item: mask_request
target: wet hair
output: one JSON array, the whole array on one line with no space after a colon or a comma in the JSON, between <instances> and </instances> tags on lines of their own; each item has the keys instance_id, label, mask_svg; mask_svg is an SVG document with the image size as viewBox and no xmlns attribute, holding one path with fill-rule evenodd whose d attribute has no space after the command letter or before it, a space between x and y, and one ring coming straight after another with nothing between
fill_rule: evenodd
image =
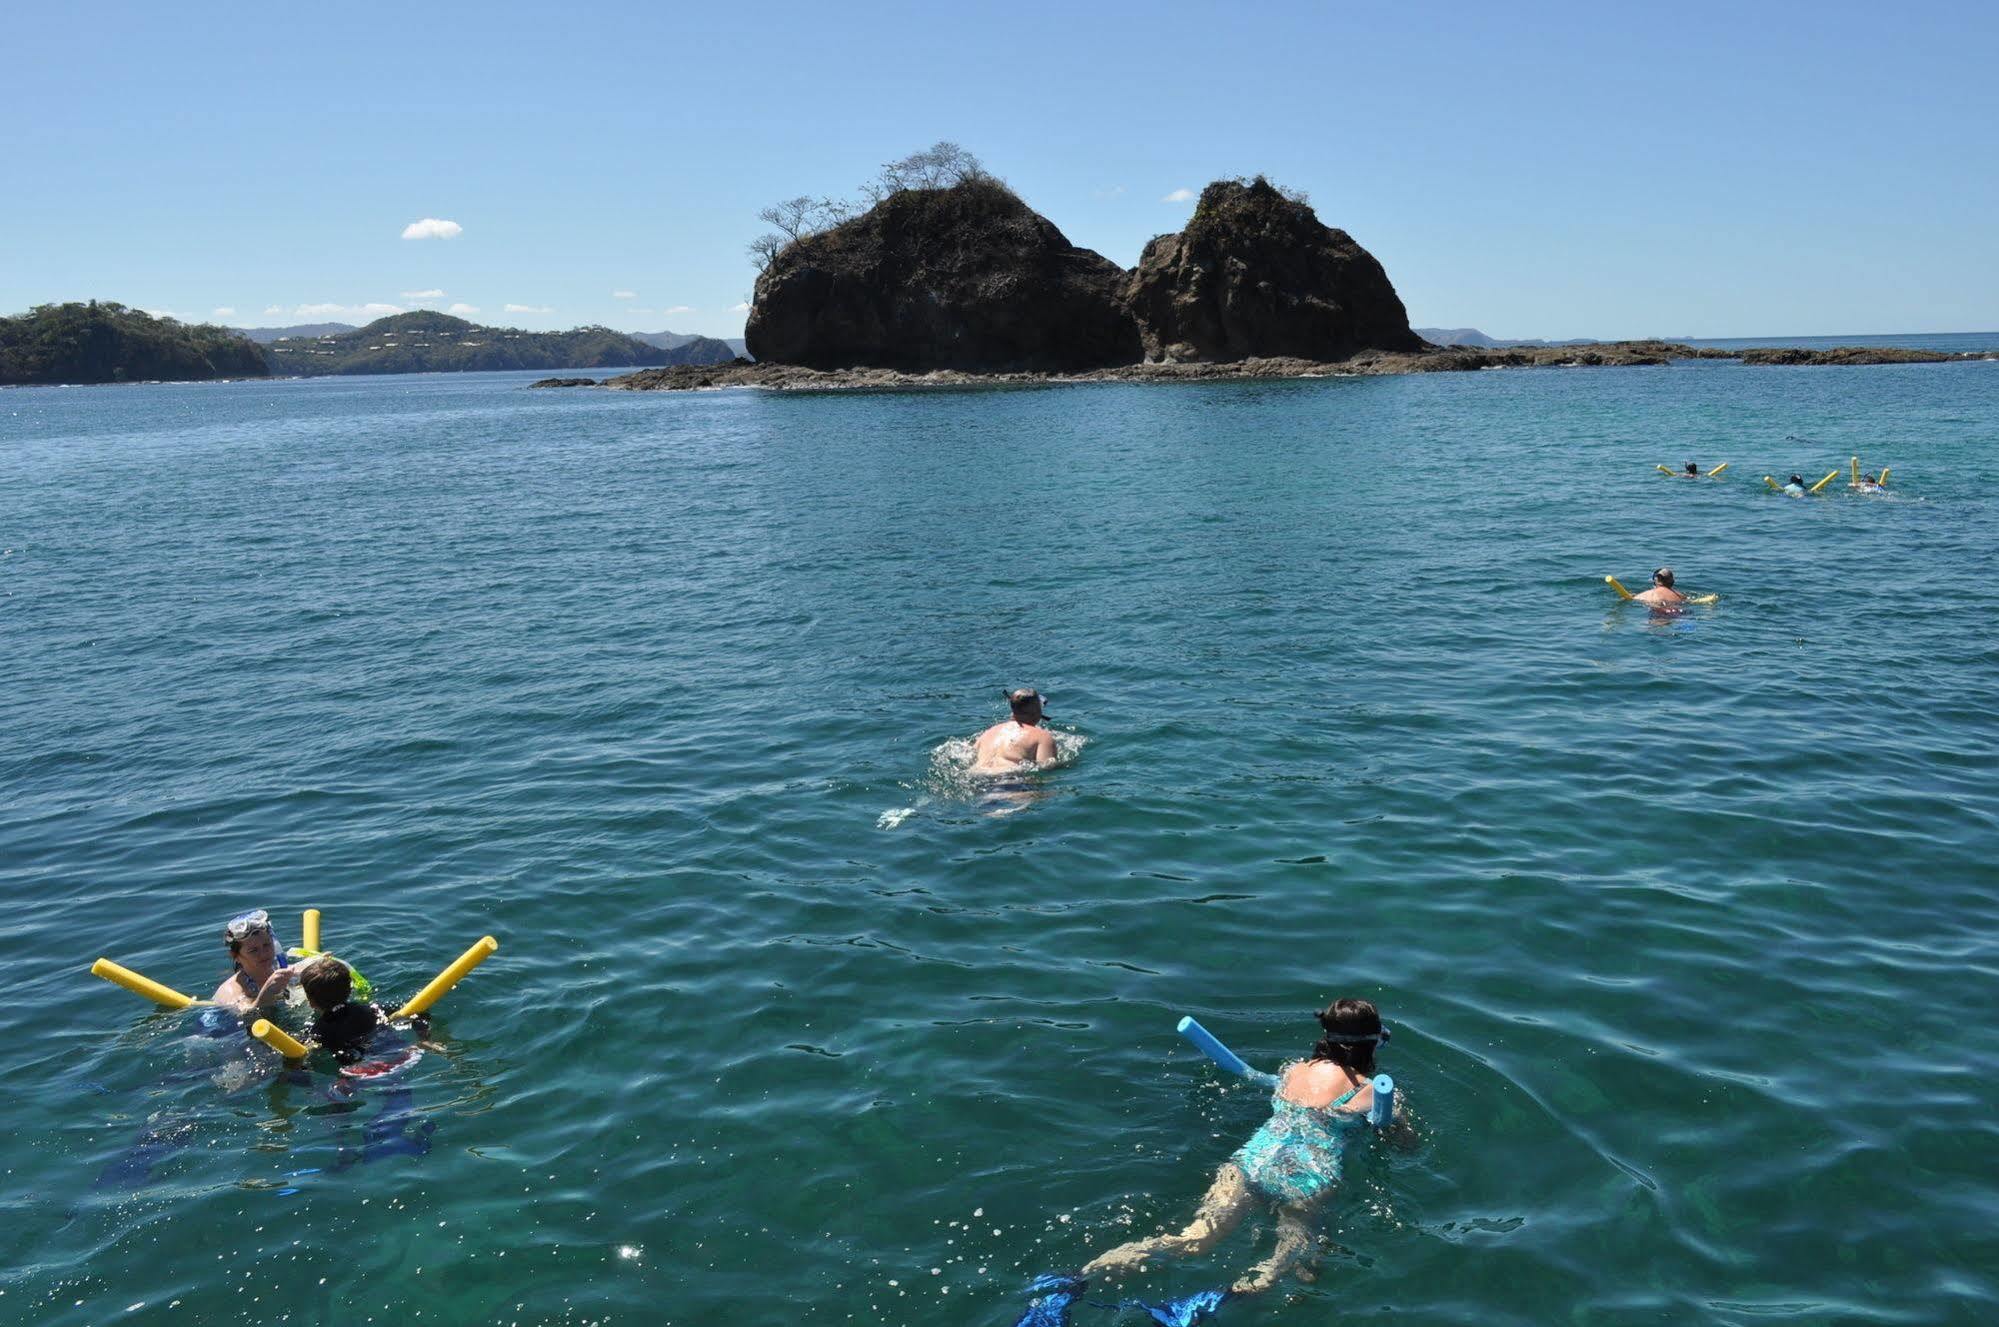
<instances>
[{"instance_id":1,"label":"wet hair","mask_svg":"<svg viewBox=\"0 0 1999 1327\"><path fill-rule=\"evenodd\" d=\"M1007 693L1008 702L1012 712L1016 715L1026 712L1038 712L1042 707L1043 699L1037 690L1030 688L1021 688Z\"/></svg>"},{"instance_id":2,"label":"wet hair","mask_svg":"<svg viewBox=\"0 0 1999 1327\"><path fill-rule=\"evenodd\" d=\"M1863 481L1869 483L1878 483L1876 475L1869 473L1863 475Z\"/></svg>"},{"instance_id":3,"label":"wet hair","mask_svg":"<svg viewBox=\"0 0 1999 1327\"><path fill-rule=\"evenodd\" d=\"M1343 997L1334 1001L1316 1015L1324 1034L1313 1046L1311 1060L1329 1061L1354 1074L1372 1077L1375 1072L1375 1051L1383 1029L1378 1009L1371 1001Z\"/></svg>"},{"instance_id":4,"label":"wet hair","mask_svg":"<svg viewBox=\"0 0 1999 1327\"><path fill-rule=\"evenodd\" d=\"M1686 462L1685 471L1688 475L1698 475L1698 471L1697 464L1693 461Z\"/></svg>"},{"instance_id":5,"label":"wet hair","mask_svg":"<svg viewBox=\"0 0 1999 1327\"><path fill-rule=\"evenodd\" d=\"M1654 583L1669 589L1674 586L1674 573L1670 568L1662 567L1654 572L1652 578Z\"/></svg>"},{"instance_id":6,"label":"wet hair","mask_svg":"<svg viewBox=\"0 0 1999 1327\"><path fill-rule=\"evenodd\" d=\"M1804 482L1801 476L1795 473L1790 476L1788 483L1802 486Z\"/></svg>"},{"instance_id":7,"label":"wet hair","mask_svg":"<svg viewBox=\"0 0 1999 1327\"><path fill-rule=\"evenodd\" d=\"M313 1009L323 1013L350 1001L352 993L352 976L346 965L336 958L322 956L306 964L300 971L299 980Z\"/></svg>"}]
</instances>

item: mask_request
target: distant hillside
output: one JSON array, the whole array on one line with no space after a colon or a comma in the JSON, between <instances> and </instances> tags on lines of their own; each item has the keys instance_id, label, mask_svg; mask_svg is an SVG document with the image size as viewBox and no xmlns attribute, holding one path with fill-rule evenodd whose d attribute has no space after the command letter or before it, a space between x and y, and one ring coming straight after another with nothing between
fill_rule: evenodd
<instances>
[{"instance_id":1,"label":"distant hillside","mask_svg":"<svg viewBox=\"0 0 1999 1327\"><path fill-rule=\"evenodd\" d=\"M663 331L654 333L633 333L634 338L666 351L675 356L668 361L668 365L702 365L726 363L745 353L740 339L724 339Z\"/></svg>"},{"instance_id":2,"label":"distant hillside","mask_svg":"<svg viewBox=\"0 0 1999 1327\"><path fill-rule=\"evenodd\" d=\"M1575 338L1562 340L1528 339L1495 339L1476 329L1468 328L1451 329L1433 328L1415 328L1415 333L1437 346L1489 348L1524 348L1597 345L1605 343L1591 338Z\"/></svg>"},{"instance_id":3,"label":"distant hillside","mask_svg":"<svg viewBox=\"0 0 1999 1327\"><path fill-rule=\"evenodd\" d=\"M1411 330L1433 344L1441 346L1468 346L1484 348L1498 347L1499 342L1480 331L1470 328L1448 329L1418 327Z\"/></svg>"},{"instance_id":4,"label":"distant hillside","mask_svg":"<svg viewBox=\"0 0 1999 1327\"><path fill-rule=\"evenodd\" d=\"M355 325L333 322L294 325L283 327L231 328L231 330L259 344L266 345L278 340L288 338L339 334L356 330Z\"/></svg>"},{"instance_id":5,"label":"distant hillside","mask_svg":"<svg viewBox=\"0 0 1999 1327\"><path fill-rule=\"evenodd\" d=\"M390 316L349 332L296 337L275 341L264 349L272 372L285 375L373 374L666 365L669 353L628 335L598 325L549 334L483 326L442 313L421 311Z\"/></svg>"},{"instance_id":6,"label":"distant hillside","mask_svg":"<svg viewBox=\"0 0 1999 1327\"><path fill-rule=\"evenodd\" d=\"M211 325L188 325L171 318L158 318L114 302L94 302L39 305L24 316L0 319L0 384L93 384L146 381L198 381L235 377L263 377L269 375L263 355L253 343L225 328Z\"/></svg>"}]
</instances>

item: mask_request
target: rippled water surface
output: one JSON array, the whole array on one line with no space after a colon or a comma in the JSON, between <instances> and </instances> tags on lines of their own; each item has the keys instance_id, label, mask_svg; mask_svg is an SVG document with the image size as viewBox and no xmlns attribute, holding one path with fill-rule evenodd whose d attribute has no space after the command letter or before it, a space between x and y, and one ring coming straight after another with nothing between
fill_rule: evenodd
<instances>
[{"instance_id":1,"label":"rippled water surface","mask_svg":"<svg viewBox=\"0 0 1999 1327\"><path fill-rule=\"evenodd\" d=\"M0 392L0 1075L7 1085L0 1321L31 1323L1011 1323L1027 1279L1184 1216L1265 1106L1173 1035L1188 1012L1265 1067L1308 1048L1315 1006L1343 992L1380 1000L1420 1144L1362 1146L1329 1210L1321 1278L1223 1309L1225 1323L1991 1322L1999 1313L1999 951L1997 364L1781 369L1704 365L1211 385L824 395L528 392L523 374ZM100 953L202 995L223 975L220 921L261 904L295 944L299 909L324 908L327 938L391 994L408 993L484 932L501 950L439 1006L431 1055L350 1098L86 975ZM1023 793L991 798L953 772L952 744L1002 716L1001 687L1038 684L1077 758ZM1760 476L1824 472L1854 456L1893 470L1889 496L1784 500ZM1660 621L1609 593L1666 561L1720 605ZM1262 1226L1143 1287L1160 1296L1227 1282L1269 1247ZM1732 467L1712 483L1659 476L1689 459ZM427 1155L379 1147L431 1125Z\"/></svg>"}]
</instances>

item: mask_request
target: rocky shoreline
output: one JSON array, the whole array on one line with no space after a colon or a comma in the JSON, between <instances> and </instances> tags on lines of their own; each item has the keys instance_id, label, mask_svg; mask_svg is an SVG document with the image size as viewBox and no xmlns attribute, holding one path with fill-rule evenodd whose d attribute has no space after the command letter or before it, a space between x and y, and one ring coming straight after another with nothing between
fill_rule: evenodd
<instances>
[{"instance_id":1,"label":"rocky shoreline","mask_svg":"<svg viewBox=\"0 0 1999 1327\"><path fill-rule=\"evenodd\" d=\"M739 359L727 364L646 369L609 379L551 378L532 383L533 387L599 387L623 391L670 391L728 387L751 387L775 390L830 390L935 388L1109 382L1166 382L1366 376L1524 368L1657 366L1688 359L1734 360L1747 365L1849 365L1933 363L1999 359L1991 352L1953 353L1883 347L1721 349L1658 341L1636 341L1565 347L1455 348L1400 352L1367 351L1338 362L1291 358L1254 358L1218 363L1140 363L1078 372L937 370L919 373L882 368L815 369L797 365L757 363Z\"/></svg>"}]
</instances>

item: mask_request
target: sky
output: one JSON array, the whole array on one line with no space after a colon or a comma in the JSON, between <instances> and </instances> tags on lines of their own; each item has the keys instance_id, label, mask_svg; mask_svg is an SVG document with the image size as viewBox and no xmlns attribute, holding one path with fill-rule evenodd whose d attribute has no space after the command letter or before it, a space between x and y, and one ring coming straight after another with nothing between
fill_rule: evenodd
<instances>
[{"instance_id":1,"label":"sky","mask_svg":"<svg viewBox=\"0 0 1999 1327\"><path fill-rule=\"evenodd\" d=\"M1998 5L1429 5L1144 3L599 5L575 12L491 0L478 5L22 5L10 11L0 52L0 313L89 297L245 327L365 319L417 306L538 330L598 322L626 330L740 334L756 272L747 252L761 207L795 195L849 195L885 162L945 138L967 147L1072 239L1129 268L1150 236L1180 229L1208 180L1259 173L1308 193L1322 220L1346 230L1384 263L1416 326L1473 327L1501 337L1819 335L1999 330Z\"/></svg>"}]
</instances>

